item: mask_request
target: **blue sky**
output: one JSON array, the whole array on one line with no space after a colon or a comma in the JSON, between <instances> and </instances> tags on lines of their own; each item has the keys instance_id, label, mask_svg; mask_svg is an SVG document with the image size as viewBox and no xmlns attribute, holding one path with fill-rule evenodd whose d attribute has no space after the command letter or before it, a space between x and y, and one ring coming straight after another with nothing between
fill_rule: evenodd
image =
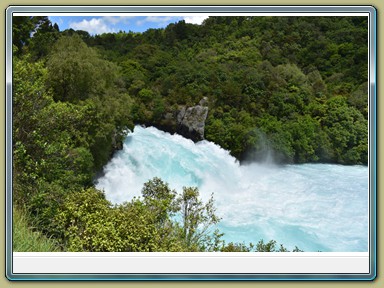
<instances>
[{"instance_id":1,"label":"blue sky","mask_svg":"<svg viewBox=\"0 0 384 288\"><path fill-rule=\"evenodd\" d=\"M196 16L49 16L50 21L53 23L57 23L61 31L71 28L75 30L83 30L88 32L92 35L98 34L119 32L120 30L124 31L143 32L150 28L165 28L168 24L177 22L184 19L188 23L201 24L203 20L207 18L207 16L202 16L198 15Z\"/></svg>"}]
</instances>

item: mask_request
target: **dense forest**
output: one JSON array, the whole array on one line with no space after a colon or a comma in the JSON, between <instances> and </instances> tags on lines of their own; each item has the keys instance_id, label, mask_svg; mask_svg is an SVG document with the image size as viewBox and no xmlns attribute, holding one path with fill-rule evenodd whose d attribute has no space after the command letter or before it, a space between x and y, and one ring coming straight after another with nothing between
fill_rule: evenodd
<instances>
[{"instance_id":1,"label":"dense forest","mask_svg":"<svg viewBox=\"0 0 384 288\"><path fill-rule=\"evenodd\" d=\"M113 205L92 185L95 178L117 149L121 149L122 141L135 124L150 125L162 128L167 126L167 116L185 106L193 106L206 98L208 110L204 137L226 149L240 161L258 161L270 152L277 163L302 163L313 162L367 165L368 159L368 17L220 17L208 17L200 26L179 21L161 29L150 29L143 33L125 32L91 35L85 31L61 30L46 17L13 17L13 200L18 213L22 212L35 230L51 239L59 250L66 251L288 251L273 240L265 243L261 240L256 244L224 243L221 232L213 228L221 219L215 214L214 197L203 204L195 187L186 187L178 193L157 177L144 184L141 197L120 205Z\"/></svg>"}]
</instances>

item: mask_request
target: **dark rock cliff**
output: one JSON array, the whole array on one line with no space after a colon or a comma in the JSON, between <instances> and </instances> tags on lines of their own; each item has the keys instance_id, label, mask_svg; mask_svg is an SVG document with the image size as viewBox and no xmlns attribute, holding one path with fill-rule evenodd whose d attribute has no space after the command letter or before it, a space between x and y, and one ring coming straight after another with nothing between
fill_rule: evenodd
<instances>
[{"instance_id":1,"label":"dark rock cliff","mask_svg":"<svg viewBox=\"0 0 384 288\"><path fill-rule=\"evenodd\" d=\"M154 125L160 129L172 133L176 133L184 137L192 140L196 142L204 139L204 135L205 123L208 113L208 100L205 96L199 103L198 105L189 107L184 106L180 107L177 111L168 112L160 122L159 125Z\"/></svg>"}]
</instances>

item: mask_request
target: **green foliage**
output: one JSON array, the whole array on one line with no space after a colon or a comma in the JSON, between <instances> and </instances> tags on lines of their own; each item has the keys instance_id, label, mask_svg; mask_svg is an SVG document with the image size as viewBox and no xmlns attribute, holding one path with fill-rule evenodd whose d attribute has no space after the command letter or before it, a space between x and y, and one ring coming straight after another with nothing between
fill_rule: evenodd
<instances>
[{"instance_id":1,"label":"green foliage","mask_svg":"<svg viewBox=\"0 0 384 288\"><path fill-rule=\"evenodd\" d=\"M142 191L142 195L144 198L144 204L148 207L158 223L162 225L166 222L170 220L170 216L177 211L177 209L174 204L174 202L176 195L176 191L171 191L167 183L165 183L159 178L155 177L151 181L145 182Z\"/></svg>"},{"instance_id":2,"label":"green foliage","mask_svg":"<svg viewBox=\"0 0 384 288\"><path fill-rule=\"evenodd\" d=\"M56 100L75 102L89 98L92 95L99 95L103 93L105 89L111 86L116 74L116 66L110 62L108 62L99 58L96 51L85 44L77 34L74 35L61 37L54 45L48 58L47 65L49 74L48 81L49 85L54 91Z\"/></svg>"},{"instance_id":3,"label":"green foliage","mask_svg":"<svg viewBox=\"0 0 384 288\"><path fill-rule=\"evenodd\" d=\"M142 192L144 199L144 203L154 217L157 229L163 236L167 235L168 239L172 235L177 239L184 251L202 251L213 250L217 247L222 235L217 231L212 231L213 228L220 220L215 213L214 201L212 196L205 205L199 197L199 193L197 188L193 187L184 187L182 192L179 196L175 191L171 191L168 185L158 178L154 178L144 184Z\"/></svg>"},{"instance_id":4,"label":"green foliage","mask_svg":"<svg viewBox=\"0 0 384 288\"><path fill-rule=\"evenodd\" d=\"M57 238L62 237L58 233L52 220L62 206L67 196L75 191L91 185L95 174L108 160L114 149L117 149L125 135L125 130L132 127L132 123L129 108L132 101L127 94L115 89L105 87L90 97L85 101L77 99L70 102L62 101L55 101L52 91L46 84L51 76L43 61L34 62L29 53L19 57L14 57L13 106L13 163L14 201L25 207L32 216L39 230Z\"/></svg>"},{"instance_id":5,"label":"green foliage","mask_svg":"<svg viewBox=\"0 0 384 288\"><path fill-rule=\"evenodd\" d=\"M58 233L63 233L60 238L69 251L96 251L101 252L106 251L123 252L156 251L160 250L158 232L156 228L153 224L153 216L141 201L134 200L130 203L128 203L114 207L106 200L103 193L93 188L85 190L68 195L65 202L61 207L54 219Z\"/></svg>"},{"instance_id":6,"label":"green foliage","mask_svg":"<svg viewBox=\"0 0 384 288\"><path fill-rule=\"evenodd\" d=\"M366 163L368 152L367 148L368 134L368 125L367 121L361 113L356 108L348 106L345 97L336 96L328 100L327 105L327 112L326 117L322 122L329 137L335 154L334 156L336 161L345 164L360 163Z\"/></svg>"},{"instance_id":7,"label":"green foliage","mask_svg":"<svg viewBox=\"0 0 384 288\"><path fill-rule=\"evenodd\" d=\"M126 245L123 251L144 252L171 252L182 251L179 239L177 237L174 223L168 218L167 220L161 219L160 223L159 221L158 215L152 213L151 207L149 207L143 202L138 199L134 199L129 203L124 204L117 207L115 219L116 226L121 235L121 239L125 240Z\"/></svg>"},{"instance_id":8,"label":"green foliage","mask_svg":"<svg viewBox=\"0 0 384 288\"><path fill-rule=\"evenodd\" d=\"M213 194L205 205L199 198L199 193L197 188L189 187L190 188L184 187L182 193L177 200L177 204L181 212L182 224L181 230L184 243L189 251L203 251L208 250L209 247L215 246L212 241L216 242L220 236L217 232L212 232L209 230L221 220L215 213L216 211L214 204Z\"/></svg>"},{"instance_id":9,"label":"green foliage","mask_svg":"<svg viewBox=\"0 0 384 288\"><path fill-rule=\"evenodd\" d=\"M112 246L116 239L116 233L114 229L113 224L110 220L109 209L111 205L105 198L102 193L91 188L86 190L69 194L60 208L53 221L56 225L57 233L62 233L61 239L63 239L64 245L70 251L112 251L116 247Z\"/></svg>"},{"instance_id":10,"label":"green foliage","mask_svg":"<svg viewBox=\"0 0 384 288\"><path fill-rule=\"evenodd\" d=\"M348 107L355 106L367 120L367 95L363 86L367 79L366 45L367 25L365 18L339 17L219 17L208 18L202 26L191 27L182 22L170 25L164 30L152 30L135 37L143 40L128 56L143 67L138 75L148 75L145 79L141 78L142 87L134 93L140 94L135 105L135 119L139 122L157 126L162 121L153 117L154 105L147 105L154 94L141 98L140 90L160 92L166 112L172 112L173 105L194 105L204 96L208 96L211 104L205 129L205 137L230 151L232 155L243 161L261 154L261 147L268 145L277 162L328 162L351 163L356 159L357 163L365 163L357 151L363 151L363 141L348 146L349 160L343 160L332 141L331 131L321 122L326 118L327 99L340 95L347 97ZM164 55L167 63L155 60ZM265 119L273 119L273 126ZM188 34L181 36L177 30ZM199 39L193 43L190 39ZM358 54L350 52L359 50ZM351 31L357 34L345 33Z\"/></svg>"},{"instance_id":11,"label":"green foliage","mask_svg":"<svg viewBox=\"0 0 384 288\"><path fill-rule=\"evenodd\" d=\"M12 18L12 43L18 48L15 53L20 56L23 52L25 47L29 44L31 40L32 34L36 34L40 32L40 30L46 30L46 26L52 27L50 22L47 16L16 16Z\"/></svg>"},{"instance_id":12,"label":"green foliage","mask_svg":"<svg viewBox=\"0 0 384 288\"><path fill-rule=\"evenodd\" d=\"M32 59L36 60L43 59L48 56L50 52L52 47L59 38L60 36L59 29L57 24L52 25L52 24L47 18L41 22L37 30L34 34L29 43L28 50L31 55Z\"/></svg>"},{"instance_id":13,"label":"green foliage","mask_svg":"<svg viewBox=\"0 0 384 288\"><path fill-rule=\"evenodd\" d=\"M256 248L256 250L259 252L278 252L276 251L282 252L286 252L287 250L281 245L279 249L277 249L276 245L276 241L274 240L269 241L268 243L264 243L264 242L265 241L261 240L257 243Z\"/></svg>"},{"instance_id":14,"label":"green foliage","mask_svg":"<svg viewBox=\"0 0 384 288\"><path fill-rule=\"evenodd\" d=\"M219 221L215 213L212 197L205 205L198 197L198 192L196 188L184 188L183 194L176 199L176 192L169 189L168 185L157 177L144 184L142 192L143 200L138 199L119 205L114 206L106 200L104 194L94 188L68 193L53 217L51 230L55 232L55 236L62 241L61 245L69 251L122 251L126 252L177 251L195 251L218 250L221 234L217 231L212 233L209 229ZM182 210L182 216L177 218L175 213ZM178 218L183 220L178 222Z\"/></svg>"},{"instance_id":15,"label":"green foliage","mask_svg":"<svg viewBox=\"0 0 384 288\"><path fill-rule=\"evenodd\" d=\"M209 97L211 105L206 128L206 138L231 151L238 159L243 160L250 154L258 154L258 147L264 145L250 134L256 129L264 132L263 142L271 145L270 149L280 162L311 162L315 161L349 163L365 163L361 154L368 142L358 141L343 152L334 150L340 140L335 140L331 130L321 124L320 119L325 117L326 99L339 95L347 97L348 107L356 107L367 118L367 57L367 20L363 17L219 17L208 18L203 25L192 25L181 21L170 25L164 29L151 29L143 33L123 32L91 36L84 31L67 30L57 37L57 30L45 17L14 17L14 40L18 43L25 38L18 47L27 47L33 55L48 53L39 51L37 43L55 43L48 58L48 82L54 91L54 99L74 102L97 95L112 95L108 99L115 98L116 90L111 80L120 73L121 89L129 93L131 97L128 112L117 119L131 118L127 126L134 122L149 125L164 126L164 117L179 105L195 105L204 95ZM102 151L110 150L109 139L115 134L108 122L101 133L109 137L97 137L100 145L93 146L92 153L98 167L111 155ZM301 120L301 116L316 118L319 124L302 125L292 123ZM277 116L276 128L272 128L263 120ZM320 138L323 146L315 147L309 138ZM348 151L350 160L343 160L339 154ZM119 72L116 66L100 58L109 58L121 68ZM32 36L26 32L36 29L36 33Z\"/></svg>"},{"instance_id":16,"label":"green foliage","mask_svg":"<svg viewBox=\"0 0 384 288\"><path fill-rule=\"evenodd\" d=\"M248 244L250 245L248 246L244 243L236 243L230 242L230 243L223 245L223 246L220 251L223 252L251 252L254 247L252 243Z\"/></svg>"},{"instance_id":17,"label":"green foliage","mask_svg":"<svg viewBox=\"0 0 384 288\"><path fill-rule=\"evenodd\" d=\"M99 171L107 163L114 151L122 148L122 142L126 135L128 129L133 129L131 113L131 105L132 101L129 95L119 93L113 90L111 92L109 89L103 97L93 97L81 103L86 107L84 116L86 120L84 128L87 128L87 135L89 136L87 141L89 148L94 160L94 170Z\"/></svg>"},{"instance_id":18,"label":"green foliage","mask_svg":"<svg viewBox=\"0 0 384 288\"><path fill-rule=\"evenodd\" d=\"M286 128L282 121L279 121L277 117L271 116L267 114L259 120L260 130L266 135L265 139L261 138L262 143L266 141L268 146L273 152L275 161L284 162L293 162L294 152L292 145L292 136Z\"/></svg>"},{"instance_id":19,"label":"green foliage","mask_svg":"<svg viewBox=\"0 0 384 288\"><path fill-rule=\"evenodd\" d=\"M314 119L308 115L302 116L297 116L297 118L289 121L286 125L287 130L290 132L292 139L292 147L295 154L294 157L294 161L297 163L303 163L308 161L315 162L319 160L319 156L315 155L319 144L317 135L320 128L320 124Z\"/></svg>"},{"instance_id":20,"label":"green foliage","mask_svg":"<svg viewBox=\"0 0 384 288\"><path fill-rule=\"evenodd\" d=\"M27 214L23 209L19 208L14 205L13 208L13 233L12 237L13 251L16 252L59 252L57 244L53 239L50 239L29 225L29 218Z\"/></svg>"},{"instance_id":21,"label":"green foliage","mask_svg":"<svg viewBox=\"0 0 384 288\"><path fill-rule=\"evenodd\" d=\"M255 246L253 243L249 243L249 246L244 243L235 243L231 242L227 244L223 245L220 251L223 252L291 252L281 244L277 247L277 243L275 240L271 240L265 244L263 239L261 239ZM304 251L300 250L296 245L292 252L302 252Z\"/></svg>"},{"instance_id":22,"label":"green foliage","mask_svg":"<svg viewBox=\"0 0 384 288\"><path fill-rule=\"evenodd\" d=\"M157 93L149 89L143 88L138 92L135 105L133 103L132 113L133 111L133 117L137 122L148 125L152 125L154 123L159 123L166 111L165 106L165 102L163 98Z\"/></svg>"},{"instance_id":23,"label":"green foliage","mask_svg":"<svg viewBox=\"0 0 384 288\"><path fill-rule=\"evenodd\" d=\"M130 93L137 94L138 90L144 86L141 85L144 85L147 80L146 71L141 65L139 62L132 60L128 59L123 61L118 65L121 67L121 71L123 80Z\"/></svg>"},{"instance_id":24,"label":"green foliage","mask_svg":"<svg viewBox=\"0 0 384 288\"><path fill-rule=\"evenodd\" d=\"M38 177L47 181L62 181L64 187L75 184L85 185L90 183L93 172L93 160L87 148L88 136L86 128L84 114L86 107L76 106L70 103L54 102L50 92L45 88L44 84L47 74L41 63L29 63L25 60L20 60L16 58L14 70L13 117L14 162L15 170L25 181L33 183Z\"/></svg>"}]
</instances>

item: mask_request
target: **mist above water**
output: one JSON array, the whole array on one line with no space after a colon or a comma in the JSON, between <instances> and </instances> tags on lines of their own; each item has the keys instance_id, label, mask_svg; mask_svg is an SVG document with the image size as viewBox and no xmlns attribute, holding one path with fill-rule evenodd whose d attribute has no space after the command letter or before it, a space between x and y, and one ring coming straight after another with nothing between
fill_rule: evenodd
<instances>
[{"instance_id":1,"label":"mist above water","mask_svg":"<svg viewBox=\"0 0 384 288\"><path fill-rule=\"evenodd\" d=\"M219 225L220 230L225 233L224 239L228 242L251 242L275 240L291 250L296 246L303 250L308 251L361 252L368 251L368 168L364 166L347 166L327 164L310 164L277 166L270 163L252 163L242 166L228 152L213 143L206 141L195 143L178 135L171 135L152 127L146 128L136 126L133 132L129 134L125 141L123 150L117 152L112 160L104 167L104 176L98 179L96 187L104 190L108 200L114 203L120 203L131 200L135 196L140 196L143 184L154 177L159 177L180 193L183 186L198 186L202 199L207 201L213 192L217 209L217 213L222 219Z\"/></svg>"}]
</instances>

